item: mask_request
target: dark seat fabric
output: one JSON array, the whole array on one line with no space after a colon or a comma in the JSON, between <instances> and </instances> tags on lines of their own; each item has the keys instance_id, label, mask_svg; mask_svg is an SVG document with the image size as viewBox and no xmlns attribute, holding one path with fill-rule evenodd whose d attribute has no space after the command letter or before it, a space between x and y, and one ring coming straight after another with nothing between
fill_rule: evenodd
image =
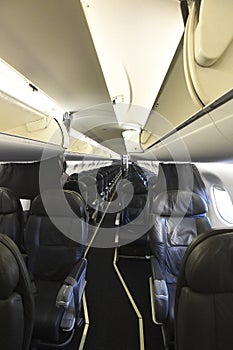
<instances>
[{"instance_id":1,"label":"dark seat fabric","mask_svg":"<svg viewBox=\"0 0 233 350\"><path fill-rule=\"evenodd\" d=\"M79 180L69 180L64 184L63 189L65 190L69 190L74 191L80 194L84 201L86 205L86 207L87 221L90 223L94 223L97 215L98 209L98 200L93 200L93 198L90 198L88 187L83 181Z\"/></svg>"},{"instance_id":2,"label":"dark seat fabric","mask_svg":"<svg viewBox=\"0 0 233 350\"><path fill-rule=\"evenodd\" d=\"M138 174L131 169L129 176L130 180L118 187L118 194L120 198L121 207L120 218L120 226L118 231L119 243L118 254L122 257L140 257L144 258L149 255L149 249L147 229L148 223L148 189L143 180L139 176Z\"/></svg>"},{"instance_id":3,"label":"dark seat fabric","mask_svg":"<svg viewBox=\"0 0 233 350\"><path fill-rule=\"evenodd\" d=\"M195 193L204 199L207 204L209 204L209 197L205 188L205 186L197 168L194 164L188 163L160 163L158 173L157 184L156 188L155 195L162 192L166 192L172 190L182 190L191 192Z\"/></svg>"},{"instance_id":4,"label":"dark seat fabric","mask_svg":"<svg viewBox=\"0 0 233 350\"><path fill-rule=\"evenodd\" d=\"M136 184L131 182L127 183L122 186L120 195L121 195L122 210L121 213L121 224L124 225L133 221L134 220L136 220L136 223L139 224L139 222L143 224L143 220L146 216L144 214L140 216L146 204L147 200L147 189L141 181Z\"/></svg>"},{"instance_id":5,"label":"dark seat fabric","mask_svg":"<svg viewBox=\"0 0 233 350\"><path fill-rule=\"evenodd\" d=\"M79 315L81 306L81 299L84 286L87 262L83 257L85 244L87 239L87 227L85 205L84 201L78 193L66 190L62 191L50 190L36 197L33 201L27 223L25 234L25 244L28 255L28 268L34 280L36 289L36 295L35 302L36 308L35 321L33 333L33 342L47 343L53 346L56 344L62 345L71 340L73 330L79 319ZM69 290L72 295L72 301L69 293L68 300L63 301L59 299L58 295L62 294L61 288L65 290ZM66 325L66 311L72 313L69 326ZM66 306L71 309L66 310Z\"/></svg>"},{"instance_id":6,"label":"dark seat fabric","mask_svg":"<svg viewBox=\"0 0 233 350\"><path fill-rule=\"evenodd\" d=\"M8 188L15 192L20 198L29 199L33 199L40 192L39 179L40 162L28 163L17 163L9 162L11 163L0 164L0 186L3 187Z\"/></svg>"},{"instance_id":7,"label":"dark seat fabric","mask_svg":"<svg viewBox=\"0 0 233 350\"><path fill-rule=\"evenodd\" d=\"M21 252L24 252L23 231L23 222L22 207L19 199L17 195L13 191L9 189L4 187L0 187L0 232L5 234L9 236L18 246Z\"/></svg>"},{"instance_id":8,"label":"dark seat fabric","mask_svg":"<svg viewBox=\"0 0 233 350\"><path fill-rule=\"evenodd\" d=\"M187 250L184 257L177 283L177 287L175 305L175 339L176 349L181 350L208 350L213 349L220 350L224 349L229 350L233 348L233 334L232 330L233 318L233 235L233 229L227 229L225 230L215 230L211 231L207 234L202 234L194 240Z\"/></svg>"},{"instance_id":9,"label":"dark seat fabric","mask_svg":"<svg viewBox=\"0 0 233 350\"><path fill-rule=\"evenodd\" d=\"M83 198L86 203L87 201L87 187L85 183L83 181L79 180L67 180L64 185L63 187L65 190L69 190L74 191L80 194L82 198Z\"/></svg>"},{"instance_id":10,"label":"dark seat fabric","mask_svg":"<svg viewBox=\"0 0 233 350\"><path fill-rule=\"evenodd\" d=\"M169 344L172 344L174 340L174 302L177 278L185 251L194 238L200 233L209 231L211 227L209 220L206 215L208 208L207 204L208 196L204 185L196 167L192 164L161 164L159 168L158 181L155 195L152 206L152 213L151 217L153 225L149 232L151 251L152 255L151 262L153 286L153 296L155 315L155 322L162 325L163 329L165 348L169 349ZM190 176L190 186L186 176Z\"/></svg>"},{"instance_id":11,"label":"dark seat fabric","mask_svg":"<svg viewBox=\"0 0 233 350\"><path fill-rule=\"evenodd\" d=\"M9 236L0 234L0 349L9 350L25 350L29 349L33 326L34 316L34 299L30 280L27 269L21 254L18 248Z\"/></svg>"},{"instance_id":12,"label":"dark seat fabric","mask_svg":"<svg viewBox=\"0 0 233 350\"><path fill-rule=\"evenodd\" d=\"M100 202L101 198L100 198L98 193L97 188L96 178L94 174L86 174L85 177L83 173L81 178L81 175L79 181L80 182L81 182L86 189L86 196L89 214L91 218L97 215L98 210L100 206Z\"/></svg>"}]
</instances>

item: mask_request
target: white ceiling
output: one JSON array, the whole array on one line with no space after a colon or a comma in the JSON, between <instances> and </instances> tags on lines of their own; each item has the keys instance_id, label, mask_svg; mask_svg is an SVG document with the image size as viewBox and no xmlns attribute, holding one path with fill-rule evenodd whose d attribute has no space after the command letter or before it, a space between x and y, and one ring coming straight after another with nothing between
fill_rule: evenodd
<instances>
[{"instance_id":1,"label":"white ceiling","mask_svg":"<svg viewBox=\"0 0 233 350\"><path fill-rule=\"evenodd\" d=\"M182 36L184 28L183 21L180 9L180 2L176 0L126 0L122 1L110 0L81 0L87 20L100 62L110 95L112 100L117 96L123 97L124 107L115 106L116 115L119 122L124 123L134 123L143 127L145 124L178 45Z\"/></svg>"},{"instance_id":2,"label":"white ceiling","mask_svg":"<svg viewBox=\"0 0 233 350\"><path fill-rule=\"evenodd\" d=\"M1 0L0 21L0 57L12 66L43 91L55 100L63 109L68 111L77 110L101 103L105 103L110 101L109 96L99 63L80 4L78 0L50 0L46 1L36 0Z\"/></svg>"},{"instance_id":3,"label":"white ceiling","mask_svg":"<svg viewBox=\"0 0 233 350\"><path fill-rule=\"evenodd\" d=\"M178 0L93 0L83 1L83 7L88 19L89 29L79 0L1 0L0 21L0 57L12 66L36 86L57 102L59 106L68 111L79 111L75 116L75 128L80 131L84 128L86 132L99 142L105 142L120 153L125 153L124 141L120 131L134 128L143 127L165 76L183 31L183 25ZM92 110L106 104L111 105L111 112L107 114L96 113L95 118L89 115L79 120L83 115L80 111ZM119 96L120 104L112 105L112 98Z\"/></svg>"}]
</instances>

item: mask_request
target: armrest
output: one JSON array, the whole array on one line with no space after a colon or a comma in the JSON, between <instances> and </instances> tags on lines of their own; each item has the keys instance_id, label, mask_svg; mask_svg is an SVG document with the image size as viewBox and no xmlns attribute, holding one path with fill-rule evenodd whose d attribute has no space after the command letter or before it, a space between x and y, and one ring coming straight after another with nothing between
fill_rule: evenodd
<instances>
[{"instance_id":1,"label":"armrest","mask_svg":"<svg viewBox=\"0 0 233 350\"><path fill-rule=\"evenodd\" d=\"M76 263L69 275L69 276L66 277L65 281L68 283L70 283L70 277L76 280L77 281L79 280L83 273L84 272L86 272L87 262L88 261L84 258L83 258L78 262Z\"/></svg>"},{"instance_id":2,"label":"armrest","mask_svg":"<svg viewBox=\"0 0 233 350\"><path fill-rule=\"evenodd\" d=\"M157 259L153 256L151 256L151 264L152 276L153 280L159 279L157 280L163 280L164 278L163 273L161 269L161 267Z\"/></svg>"},{"instance_id":3,"label":"armrest","mask_svg":"<svg viewBox=\"0 0 233 350\"><path fill-rule=\"evenodd\" d=\"M56 300L56 306L59 307L67 308L72 300L73 298L74 300L75 295L78 295L79 302L80 302L84 288L86 283L85 278L87 262L86 259L81 259L74 267L70 274L66 278L59 291L58 292Z\"/></svg>"},{"instance_id":4,"label":"armrest","mask_svg":"<svg viewBox=\"0 0 233 350\"><path fill-rule=\"evenodd\" d=\"M152 298L154 306L154 315L155 321L157 324L161 324L165 323L166 320L168 315L169 305L168 307L169 302L169 298L168 289L165 281L159 264L156 258L152 256L151 258L152 276L153 283L152 288Z\"/></svg>"},{"instance_id":5,"label":"armrest","mask_svg":"<svg viewBox=\"0 0 233 350\"><path fill-rule=\"evenodd\" d=\"M65 331L71 331L75 324L76 316L79 312L82 295L85 287L86 282L85 278L86 274L86 269L87 263L86 259L81 259L74 267L70 274L66 278L63 284L58 292L56 302L56 306L64 308L64 313L61 320L60 327Z\"/></svg>"}]
</instances>

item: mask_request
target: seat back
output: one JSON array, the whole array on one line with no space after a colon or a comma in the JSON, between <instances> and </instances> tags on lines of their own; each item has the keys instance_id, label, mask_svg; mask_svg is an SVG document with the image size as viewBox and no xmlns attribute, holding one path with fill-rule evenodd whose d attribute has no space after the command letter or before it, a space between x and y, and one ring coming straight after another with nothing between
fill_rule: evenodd
<instances>
[{"instance_id":1,"label":"seat back","mask_svg":"<svg viewBox=\"0 0 233 350\"><path fill-rule=\"evenodd\" d=\"M160 164L159 169L158 179L156 187L156 193L154 197L152 210L154 223L152 230L150 232L150 237L152 254L156 257L161 264L166 282L171 283L175 283L179 270L180 265L186 248L197 235L201 232L205 232L211 229L209 220L206 214L208 210L207 204L209 201L205 186L194 164Z\"/></svg>"},{"instance_id":2,"label":"seat back","mask_svg":"<svg viewBox=\"0 0 233 350\"><path fill-rule=\"evenodd\" d=\"M8 235L0 234L0 314L0 349L9 350L25 350L29 349L33 326L34 314L34 300L29 276L24 261L18 248Z\"/></svg>"},{"instance_id":3,"label":"seat back","mask_svg":"<svg viewBox=\"0 0 233 350\"><path fill-rule=\"evenodd\" d=\"M232 228L225 230L215 230L211 231L207 234L202 234L194 240L187 250L184 257L177 283L176 299L175 304L175 321L176 349L181 350L213 350L232 349L233 339L232 325L233 321L233 235Z\"/></svg>"},{"instance_id":4,"label":"seat back","mask_svg":"<svg viewBox=\"0 0 233 350\"><path fill-rule=\"evenodd\" d=\"M66 190L62 191L50 190L41 195L39 195L33 200L25 231L25 244L28 255L28 267L35 279L44 280L52 280L57 281L62 280L68 275L75 263L83 257L84 249L87 239L87 226L86 207L84 201L79 194L73 191Z\"/></svg>"},{"instance_id":5,"label":"seat back","mask_svg":"<svg viewBox=\"0 0 233 350\"><path fill-rule=\"evenodd\" d=\"M148 193L147 188L144 184L141 179L134 179L134 181L125 183L121 188L120 193L122 206L121 217L121 224L125 225L126 224L132 222L134 219L136 224L141 224L141 225L145 224L146 217L148 213L145 208L147 200Z\"/></svg>"},{"instance_id":6,"label":"seat back","mask_svg":"<svg viewBox=\"0 0 233 350\"><path fill-rule=\"evenodd\" d=\"M13 191L9 189L4 187L0 187L0 232L5 234L9 236L17 245L21 251L24 251L23 234L23 213L21 204L19 199Z\"/></svg>"},{"instance_id":7,"label":"seat back","mask_svg":"<svg viewBox=\"0 0 233 350\"><path fill-rule=\"evenodd\" d=\"M87 196L87 187L85 183L83 181L79 180L69 180L67 181L66 181L63 187L64 190L67 190L74 191L80 194L83 199L86 204L88 199Z\"/></svg>"},{"instance_id":8,"label":"seat back","mask_svg":"<svg viewBox=\"0 0 233 350\"><path fill-rule=\"evenodd\" d=\"M74 180L74 181L78 181L79 174L77 173L72 173L72 174L68 176L67 181Z\"/></svg>"},{"instance_id":9,"label":"seat back","mask_svg":"<svg viewBox=\"0 0 233 350\"><path fill-rule=\"evenodd\" d=\"M155 195L152 206L152 220L153 225L149 232L152 257L151 262L154 284L154 288L157 289L158 280L162 280L164 284L166 299L167 301L161 304L161 300L160 295L156 296L158 291L155 290L154 305L154 309L157 310L156 322L163 325L163 330L165 347L167 350L174 340L174 305L176 285L177 278L185 251L194 238L200 233L209 231L211 227L208 217L206 215L208 209L207 202L209 201L205 186L196 167L192 164L161 164L159 168L158 181L155 190Z\"/></svg>"},{"instance_id":10,"label":"seat back","mask_svg":"<svg viewBox=\"0 0 233 350\"><path fill-rule=\"evenodd\" d=\"M176 283L176 281L183 256L187 247L199 233L208 231L211 228L209 220L206 215L207 209L208 211L207 205L203 198L194 193L186 191L179 191L174 190L166 192L160 193L156 196L152 210L155 215L155 220L153 229L150 231L151 249L153 254L160 262L163 272L165 281L168 283Z\"/></svg>"},{"instance_id":11,"label":"seat back","mask_svg":"<svg viewBox=\"0 0 233 350\"><path fill-rule=\"evenodd\" d=\"M34 327L33 331L32 342L44 346L49 346L53 348L64 346L71 341L74 333L75 322L78 322L79 314L81 308L83 288L85 287L86 261L83 257L84 255L84 248L87 241L87 227L86 206L83 200L79 194L73 191L66 190L62 191L52 190L48 190L35 198L32 203L25 231L25 245L28 255L28 268L34 280L37 295L35 300L36 308Z\"/></svg>"}]
</instances>

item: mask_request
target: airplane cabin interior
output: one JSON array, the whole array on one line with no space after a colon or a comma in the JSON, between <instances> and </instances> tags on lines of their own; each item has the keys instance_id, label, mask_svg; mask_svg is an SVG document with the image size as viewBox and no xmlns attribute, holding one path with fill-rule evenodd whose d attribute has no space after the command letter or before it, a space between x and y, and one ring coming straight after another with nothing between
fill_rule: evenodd
<instances>
[{"instance_id":1,"label":"airplane cabin interior","mask_svg":"<svg viewBox=\"0 0 233 350\"><path fill-rule=\"evenodd\" d=\"M229 0L70 0L0 0L0 349L9 350L225 350L233 348L233 138L233 3Z\"/></svg>"}]
</instances>

